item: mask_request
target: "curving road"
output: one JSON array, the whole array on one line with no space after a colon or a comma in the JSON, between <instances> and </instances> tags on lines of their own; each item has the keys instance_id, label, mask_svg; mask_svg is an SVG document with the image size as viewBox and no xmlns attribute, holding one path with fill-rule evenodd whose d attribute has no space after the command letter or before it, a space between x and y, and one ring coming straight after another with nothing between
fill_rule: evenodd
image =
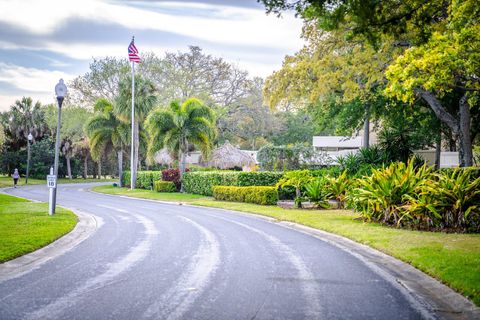
<instances>
[{"instance_id":1,"label":"curving road","mask_svg":"<svg viewBox=\"0 0 480 320\"><path fill-rule=\"evenodd\" d=\"M355 257L315 237L279 225L258 217L221 210L155 203L148 201L109 196L88 192L88 185L59 185L58 200L60 205L95 215L99 228L93 235L66 253L21 276L0 283L0 319L418 319L425 315L399 287L389 282ZM9 193L37 200L48 201L47 188L43 186L31 186L8 190Z\"/></svg>"}]
</instances>

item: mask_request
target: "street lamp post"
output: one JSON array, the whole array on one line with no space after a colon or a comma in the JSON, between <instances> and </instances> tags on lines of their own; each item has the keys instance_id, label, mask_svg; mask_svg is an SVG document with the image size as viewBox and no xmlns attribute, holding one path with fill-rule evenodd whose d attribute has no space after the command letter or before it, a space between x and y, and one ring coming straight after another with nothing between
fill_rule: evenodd
<instances>
[{"instance_id":1,"label":"street lamp post","mask_svg":"<svg viewBox=\"0 0 480 320\"><path fill-rule=\"evenodd\" d=\"M55 153L54 166L53 170L54 180L55 180L53 185L50 189L49 214L52 215L55 213L56 200L57 188L57 184L56 182L58 175L59 149L60 145L60 136L61 114L61 109L64 98L67 92L67 88L64 83L63 79L60 79L58 84L55 87L55 91L59 107L58 111L57 128L56 134Z\"/></svg>"},{"instance_id":2,"label":"street lamp post","mask_svg":"<svg viewBox=\"0 0 480 320\"><path fill-rule=\"evenodd\" d=\"M27 150L27 163L26 178L26 182L24 183L28 184L29 173L30 161L31 156L30 147L31 143L33 139L33 137L31 133L29 133L27 139L27 143L28 147Z\"/></svg>"}]
</instances>

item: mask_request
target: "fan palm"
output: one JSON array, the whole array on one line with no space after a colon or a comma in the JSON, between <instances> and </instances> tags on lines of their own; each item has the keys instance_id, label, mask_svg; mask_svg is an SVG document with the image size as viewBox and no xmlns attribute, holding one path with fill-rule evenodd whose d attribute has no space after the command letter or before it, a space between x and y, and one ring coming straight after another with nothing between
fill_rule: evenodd
<instances>
[{"instance_id":1,"label":"fan palm","mask_svg":"<svg viewBox=\"0 0 480 320\"><path fill-rule=\"evenodd\" d=\"M89 138L89 144L92 158L96 161L100 161L103 154L108 150L114 150L117 154L120 185L121 185L123 169L123 149L126 144L128 144L129 136L129 126L117 118L113 112L113 106L107 99L99 99L94 106L95 113L87 122L85 126L85 131Z\"/></svg>"},{"instance_id":2,"label":"fan palm","mask_svg":"<svg viewBox=\"0 0 480 320\"><path fill-rule=\"evenodd\" d=\"M44 114L40 102L36 102L33 106L32 98L28 97L24 97L20 100L17 100L13 106L11 107L10 116L9 130L15 138L26 141L30 132L32 134L34 139L43 136L47 128L44 118Z\"/></svg>"},{"instance_id":3,"label":"fan palm","mask_svg":"<svg viewBox=\"0 0 480 320\"><path fill-rule=\"evenodd\" d=\"M207 107L200 100L193 98L189 98L181 105L176 102L172 102L168 108L159 108L151 112L148 117L146 123L146 128L149 135L148 154L150 158L158 151L166 147L170 153L177 154L180 161L180 173L182 176L185 171L185 159L189 144L198 147L206 159L210 154L216 134L215 119L215 115L211 108Z\"/></svg>"},{"instance_id":4,"label":"fan palm","mask_svg":"<svg viewBox=\"0 0 480 320\"><path fill-rule=\"evenodd\" d=\"M135 189L136 174L139 162L139 149L140 143L139 124L145 121L145 119L148 114L153 108L157 101L156 92L156 88L152 82L137 75L135 78L135 96L134 107L135 113L133 141L134 145L134 155L131 175L132 181L131 187ZM114 108L114 112L120 120L127 124L131 124L131 111L132 103L131 78L127 77L119 83L119 94L115 102Z\"/></svg>"}]
</instances>

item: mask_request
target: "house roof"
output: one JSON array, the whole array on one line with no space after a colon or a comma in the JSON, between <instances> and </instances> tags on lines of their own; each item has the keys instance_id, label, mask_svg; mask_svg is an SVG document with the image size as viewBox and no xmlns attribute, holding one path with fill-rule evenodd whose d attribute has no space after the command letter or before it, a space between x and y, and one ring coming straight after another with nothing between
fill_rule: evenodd
<instances>
[{"instance_id":1,"label":"house roof","mask_svg":"<svg viewBox=\"0 0 480 320\"><path fill-rule=\"evenodd\" d=\"M362 148L362 137L356 137L334 136L313 136L313 146L321 148Z\"/></svg>"}]
</instances>

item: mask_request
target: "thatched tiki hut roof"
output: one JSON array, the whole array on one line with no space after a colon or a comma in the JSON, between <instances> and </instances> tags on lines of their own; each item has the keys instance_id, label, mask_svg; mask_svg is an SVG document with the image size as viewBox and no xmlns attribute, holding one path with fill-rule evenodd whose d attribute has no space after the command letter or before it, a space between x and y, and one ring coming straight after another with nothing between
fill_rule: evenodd
<instances>
[{"instance_id":1,"label":"thatched tiki hut roof","mask_svg":"<svg viewBox=\"0 0 480 320\"><path fill-rule=\"evenodd\" d=\"M156 153L154 157L155 162L158 164L163 164L168 165L170 166L173 162L173 160L170 154L166 148L164 148Z\"/></svg>"},{"instance_id":2,"label":"thatched tiki hut roof","mask_svg":"<svg viewBox=\"0 0 480 320\"><path fill-rule=\"evenodd\" d=\"M251 167L255 165L254 159L247 153L235 147L226 140L225 144L218 148L213 151L209 160L209 164L213 166L217 167L221 169L226 169L236 167Z\"/></svg>"}]
</instances>

